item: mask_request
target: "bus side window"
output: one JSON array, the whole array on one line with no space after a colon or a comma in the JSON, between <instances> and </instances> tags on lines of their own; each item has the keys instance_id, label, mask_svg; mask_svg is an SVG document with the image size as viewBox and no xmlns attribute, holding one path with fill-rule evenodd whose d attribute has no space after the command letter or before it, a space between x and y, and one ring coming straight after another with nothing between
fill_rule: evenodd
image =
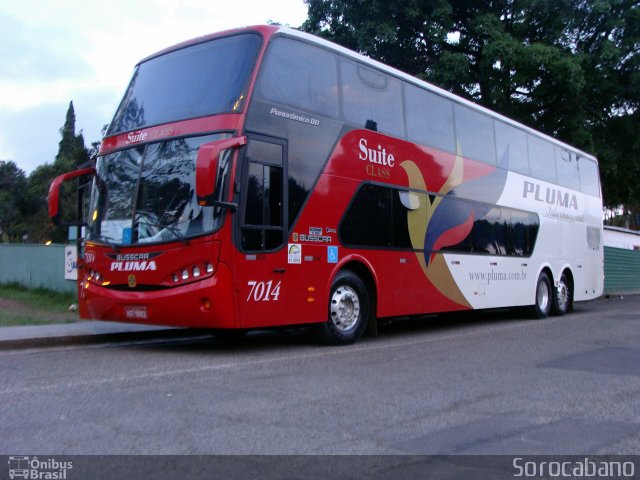
<instances>
[{"instance_id":1,"label":"bus side window","mask_svg":"<svg viewBox=\"0 0 640 480\"><path fill-rule=\"evenodd\" d=\"M398 79L350 60L343 59L340 63L342 79L343 114L346 121L362 128L376 126L377 131L400 137L404 136L403 112L402 103L402 83Z\"/></svg>"},{"instance_id":2,"label":"bus side window","mask_svg":"<svg viewBox=\"0 0 640 480\"><path fill-rule=\"evenodd\" d=\"M492 119L484 114L456 104L454 110L455 121L457 140L461 148L463 157L470 158L492 165L496 165L496 159L495 144Z\"/></svg>"},{"instance_id":3,"label":"bus side window","mask_svg":"<svg viewBox=\"0 0 640 480\"><path fill-rule=\"evenodd\" d=\"M563 148L555 146L555 148L558 179L559 185L575 190L580 190L580 180L578 168L577 158L575 154Z\"/></svg>"},{"instance_id":4,"label":"bus side window","mask_svg":"<svg viewBox=\"0 0 640 480\"><path fill-rule=\"evenodd\" d=\"M598 168L597 164L592 160L582 157L578 157L578 165L581 187L582 192L594 196L599 197L600 195L599 183Z\"/></svg>"},{"instance_id":5,"label":"bus side window","mask_svg":"<svg viewBox=\"0 0 640 480\"><path fill-rule=\"evenodd\" d=\"M505 169L514 171L525 175L529 175L529 162L527 148L526 132L505 123L498 121L494 121L494 126L495 130L498 166Z\"/></svg>"},{"instance_id":6,"label":"bus side window","mask_svg":"<svg viewBox=\"0 0 640 480\"><path fill-rule=\"evenodd\" d=\"M292 106L334 118L338 116L338 85L336 56L328 51L294 40L283 38L276 38L272 42L261 77L257 86L257 95L282 104Z\"/></svg>"},{"instance_id":7,"label":"bus side window","mask_svg":"<svg viewBox=\"0 0 640 480\"><path fill-rule=\"evenodd\" d=\"M528 134L528 147L531 171L531 175L544 181L553 183L557 183L556 164L553 144L545 140L534 135Z\"/></svg>"},{"instance_id":8,"label":"bus side window","mask_svg":"<svg viewBox=\"0 0 640 480\"><path fill-rule=\"evenodd\" d=\"M406 121L408 138L419 143L434 147L448 152L455 153L455 145L453 119L453 105L451 101L410 84L405 83L404 93L405 97Z\"/></svg>"},{"instance_id":9,"label":"bus side window","mask_svg":"<svg viewBox=\"0 0 640 480\"><path fill-rule=\"evenodd\" d=\"M393 229L392 192L391 188L364 183L355 195L352 203L345 214L340 226L340 239L344 244L352 246L379 247L391 247L393 240Z\"/></svg>"}]
</instances>

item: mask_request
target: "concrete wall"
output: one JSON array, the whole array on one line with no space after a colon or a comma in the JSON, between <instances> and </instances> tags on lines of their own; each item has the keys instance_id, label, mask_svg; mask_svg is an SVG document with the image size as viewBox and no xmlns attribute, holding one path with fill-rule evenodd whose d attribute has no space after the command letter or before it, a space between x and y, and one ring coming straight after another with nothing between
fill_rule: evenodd
<instances>
[{"instance_id":1,"label":"concrete wall","mask_svg":"<svg viewBox=\"0 0 640 480\"><path fill-rule=\"evenodd\" d=\"M604 226L604 245L606 246L631 250L640 250L640 232L614 227Z\"/></svg>"},{"instance_id":2,"label":"concrete wall","mask_svg":"<svg viewBox=\"0 0 640 480\"><path fill-rule=\"evenodd\" d=\"M76 292L76 282L71 280L65 280L65 254L64 245L48 245L50 246L23 244L0 244L0 284L16 282L26 287L33 288L44 288L55 291L66 292Z\"/></svg>"}]
</instances>

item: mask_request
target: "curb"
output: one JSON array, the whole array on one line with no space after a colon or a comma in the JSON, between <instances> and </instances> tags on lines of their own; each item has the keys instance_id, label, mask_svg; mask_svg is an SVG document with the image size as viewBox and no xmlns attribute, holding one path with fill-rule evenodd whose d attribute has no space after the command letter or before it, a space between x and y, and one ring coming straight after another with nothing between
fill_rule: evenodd
<instances>
[{"instance_id":1,"label":"curb","mask_svg":"<svg viewBox=\"0 0 640 480\"><path fill-rule=\"evenodd\" d=\"M9 350L95 344L112 342L135 341L157 339L180 339L208 335L212 332L205 330L174 327L162 327L150 325L131 324L111 322L90 321L82 322L71 324L63 324L36 326L0 327L0 351Z\"/></svg>"}]
</instances>

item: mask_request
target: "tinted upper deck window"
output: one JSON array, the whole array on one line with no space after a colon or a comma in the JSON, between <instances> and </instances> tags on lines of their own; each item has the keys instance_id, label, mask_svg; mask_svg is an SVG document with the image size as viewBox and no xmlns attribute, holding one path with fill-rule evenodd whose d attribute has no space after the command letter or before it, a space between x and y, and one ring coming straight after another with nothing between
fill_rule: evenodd
<instances>
[{"instance_id":1,"label":"tinted upper deck window","mask_svg":"<svg viewBox=\"0 0 640 480\"><path fill-rule=\"evenodd\" d=\"M285 38L277 38L272 41L257 88L257 92L260 96L278 103L291 106L332 117L338 117L338 87L336 58L334 54L320 48L301 42Z\"/></svg>"},{"instance_id":2,"label":"tinted upper deck window","mask_svg":"<svg viewBox=\"0 0 640 480\"><path fill-rule=\"evenodd\" d=\"M132 79L107 133L111 135L144 127L220 113L242 111L246 94L245 89L261 43L260 37L255 34L243 34L214 40L190 46L155 57L140 64L134 72Z\"/></svg>"},{"instance_id":3,"label":"tinted upper deck window","mask_svg":"<svg viewBox=\"0 0 640 480\"><path fill-rule=\"evenodd\" d=\"M402 85L401 81L384 73L344 58L341 64L343 107L343 116L346 121L356 125L360 128L368 128L399 137L404 137L402 94Z\"/></svg>"}]
</instances>

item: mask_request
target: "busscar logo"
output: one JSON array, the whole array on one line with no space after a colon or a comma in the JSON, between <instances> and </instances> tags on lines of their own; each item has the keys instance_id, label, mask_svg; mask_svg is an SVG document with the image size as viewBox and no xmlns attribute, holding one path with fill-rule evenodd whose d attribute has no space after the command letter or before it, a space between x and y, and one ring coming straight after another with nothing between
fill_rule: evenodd
<instances>
[{"instance_id":1,"label":"busscar logo","mask_svg":"<svg viewBox=\"0 0 640 480\"><path fill-rule=\"evenodd\" d=\"M164 252L155 252L153 253L138 253L116 254L112 254L106 255L112 260L110 267L110 271L127 272L136 272L153 271L157 270L157 266L156 261L151 259L158 257Z\"/></svg>"},{"instance_id":2,"label":"busscar logo","mask_svg":"<svg viewBox=\"0 0 640 480\"><path fill-rule=\"evenodd\" d=\"M67 480L68 470L73 469L73 462L69 461L59 461L53 458L39 459L38 457L20 456L10 456L8 461L9 477L11 480L18 478L38 480Z\"/></svg>"}]
</instances>

